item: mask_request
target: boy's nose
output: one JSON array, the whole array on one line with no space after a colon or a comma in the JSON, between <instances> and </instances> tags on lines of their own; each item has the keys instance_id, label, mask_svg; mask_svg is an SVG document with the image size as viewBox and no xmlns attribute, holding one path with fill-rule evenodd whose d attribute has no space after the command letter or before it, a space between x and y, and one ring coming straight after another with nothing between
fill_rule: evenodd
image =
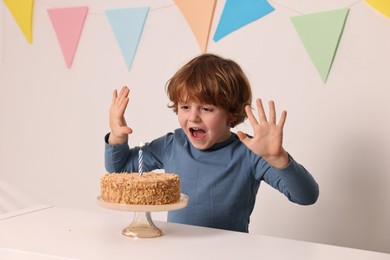
<instances>
[{"instance_id":1,"label":"boy's nose","mask_svg":"<svg viewBox=\"0 0 390 260\"><path fill-rule=\"evenodd\" d=\"M191 109L189 117L189 121L194 122L195 122L199 121L200 117L199 116L199 112L195 109Z\"/></svg>"}]
</instances>

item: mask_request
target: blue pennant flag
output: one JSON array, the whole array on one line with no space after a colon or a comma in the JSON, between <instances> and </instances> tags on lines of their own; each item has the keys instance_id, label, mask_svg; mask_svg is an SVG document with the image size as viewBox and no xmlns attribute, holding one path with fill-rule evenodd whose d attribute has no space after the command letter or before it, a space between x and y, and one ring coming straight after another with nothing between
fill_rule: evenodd
<instances>
[{"instance_id":1,"label":"blue pennant flag","mask_svg":"<svg viewBox=\"0 0 390 260\"><path fill-rule=\"evenodd\" d=\"M226 1L221 17L219 21L218 26L213 38L214 41L218 41L222 38L234 31L262 17L275 10L266 0L226 0Z\"/></svg>"},{"instance_id":2,"label":"blue pennant flag","mask_svg":"<svg viewBox=\"0 0 390 260\"><path fill-rule=\"evenodd\" d=\"M109 10L105 10L106 15L108 18L119 45L124 58L128 68L130 71L138 45L143 29L146 18L149 11L149 7L138 7L136 8L114 9Z\"/></svg>"}]
</instances>

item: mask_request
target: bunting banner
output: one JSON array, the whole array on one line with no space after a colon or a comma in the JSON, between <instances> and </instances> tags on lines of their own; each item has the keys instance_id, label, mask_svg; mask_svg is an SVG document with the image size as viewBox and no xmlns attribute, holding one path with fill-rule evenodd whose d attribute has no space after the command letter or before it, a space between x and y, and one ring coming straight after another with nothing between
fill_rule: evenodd
<instances>
[{"instance_id":1,"label":"bunting banner","mask_svg":"<svg viewBox=\"0 0 390 260\"><path fill-rule=\"evenodd\" d=\"M123 56L127 65L128 70L130 70L133 63L134 58L142 33L145 21L149 11L149 7L136 7L138 8L133 8L115 9L105 10L106 15L111 25L113 31L115 35Z\"/></svg>"},{"instance_id":2,"label":"bunting banner","mask_svg":"<svg viewBox=\"0 0 390 260\"><path fill-rule=\"evenodd\" d=\"M290 17L293 24L323 82L327 81L339 44L349 12L351 6L340 9ZM101 15L107 17L118 43L128 69L130 70L135 56L149 11L149 7L113 9L106 10ZM88 7L82 7L46 9L49 15L66 63L67 68L71 67L88 12ZM226 0L213 39L218 41L227 35L276 10L265 0ZM202 52L206 53L217 0L174 0L172 6L176 6L183 15L192 31ZM32 32L34 0L2 0L8 9L28 42L32 44ZM369 6L377 10L382 14L390 18L390 0L364 0ZM0 37L4 39L5 30L2 26L0 30Z\"/></svg>"},{"instance_id":3,"label":"bunting banner","mask_svg":"<svg viewBox=\"0 0 390 260\"><path fill-rule=\"evenodd\" d=\"M32 20L33 14L34 0L4 0L4 2L17 23L19 27L23 33L27 41L31 44L32 42Z\"/></svg>"},{"instance_id":4,"label":"bunting banner","mask_svg":"<svg viewBox=\"0 0 390 260\"><path fill-rule=\"evenodd\" d=\"M86 17L88 11L88 7L71 7L67 8L60 8L48 9L47 11L49 15L63 54L67 67L70 68L72 64L73 60L79 41Z\"/></svg>"},{"instance_id":5,"label":"bunting banner","mask_svg":"<svg viewBox=\"0 0 390 260\"><path fill-rule=\"evenodd\" d=\"M337 50L349 11L349 8L340 9L327 11L292 17L291 19L308 53L323 81L326 82Z\"/></svg>"},{"instance_id":6,"label":"bunting banner","mask_svg":"<svg viewBox=\"0 0 390 260\"><path fill-rule=\"evenodd\" d=\"M256 20L270 13L275 10L266 0L226 0L226 2L213 39L217 42L218 41L227 35Z\"/></svg>"},{"instance_id":7,"label":"bunting banner","mask_svg":"<svg viewBox=\"0 0 390 260\"><path fill-rule=\"evenodd\" d=\"M390 18L390 1L388 0L366 0L365 2L375 9L382 13L384 15L388 18Z\"/></svg>"},{"instance_id":8,"label":"bunting banner","mask_svg":"<svg viewBox=\"0 0 390 260\"><path fill-rule=\"evenodd\" d=\"M203 53L207 52L207 47L213 18L216 4L216 0L174 0L174 2L180 10L185 18L197 40L199 46L202 52Z\"/></svg>"}]
</instances>

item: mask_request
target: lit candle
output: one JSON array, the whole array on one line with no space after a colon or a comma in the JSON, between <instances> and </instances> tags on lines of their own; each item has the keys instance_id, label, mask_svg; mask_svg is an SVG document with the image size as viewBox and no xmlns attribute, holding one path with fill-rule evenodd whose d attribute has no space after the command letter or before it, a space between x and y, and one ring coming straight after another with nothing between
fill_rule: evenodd
<instances>
[{"instance_id":1,"label":"lit candle","mask_svg":"<svg viewBox=\"0 0 390 260\"><path fill-rule=\"evenodd\" d=\"M142 147L143 145L141 141L140 146L140 148L138 154L138 167L139 175L142 175L143 173L143 154Z\"/></svg>"}]
</instances>

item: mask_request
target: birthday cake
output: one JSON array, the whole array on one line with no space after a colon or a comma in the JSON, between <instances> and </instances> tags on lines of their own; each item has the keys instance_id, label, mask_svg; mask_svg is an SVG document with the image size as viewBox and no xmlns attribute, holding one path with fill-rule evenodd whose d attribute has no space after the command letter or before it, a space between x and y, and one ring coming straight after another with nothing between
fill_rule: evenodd
<instances>
[{"instance_id":1,"label":"birthday cake","mask_svg":"<svg viewBox=\"0 0 390 260\"><path fill-rule=\"evenodd\" d=\"M180 191L180 179L177 174L169 173L164 173L146 172L141 175L137 173L113 173L102 176L100 183L102 200L113 203L129 204L136 205L160 205L171 204L179 202L181 194Z\"/></svg>"}]
</instances>

